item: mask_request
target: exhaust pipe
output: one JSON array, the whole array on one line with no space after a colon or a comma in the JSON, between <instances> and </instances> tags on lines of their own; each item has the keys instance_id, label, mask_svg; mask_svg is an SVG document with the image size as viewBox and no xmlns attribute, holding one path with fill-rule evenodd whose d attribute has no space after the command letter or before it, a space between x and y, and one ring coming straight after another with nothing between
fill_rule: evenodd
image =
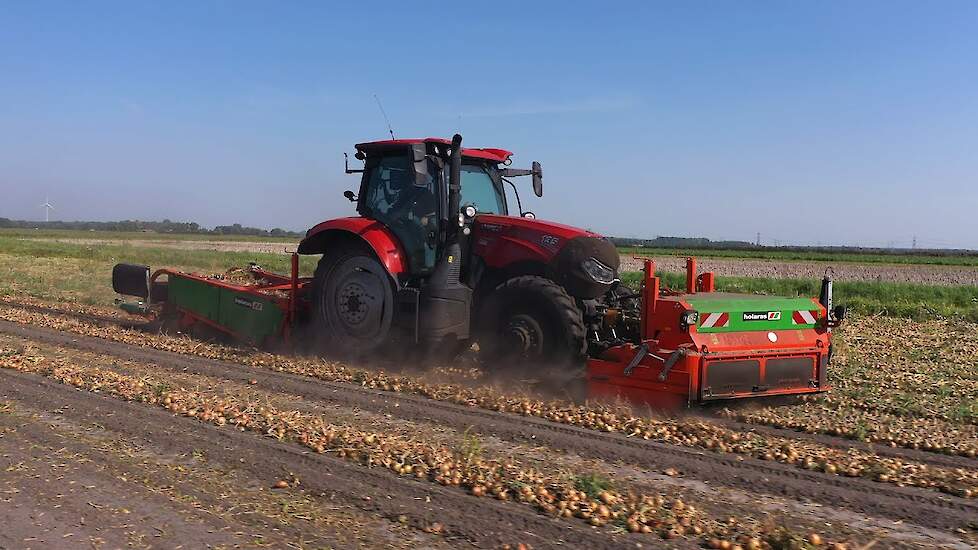
<instances>
[{"instance_id":1,"label":"exhaust pipe","mask_svg":"<svg viewBox=\"0 0 978 550\"><path fill-rule=\"evenodd\" d=\"M417 338L428 342L449 345L470 337L472 290L461 281L464 237L463 228L464 222L460 212L461 147L462 137L457 134L453 137L449 171L448 211L445 216L446 220L444 249L419 297L417 318L425 321L415 321Z\"/></svg>"},{"instance_id":2,"label":"exhaust pipe","mask_svg":"<svg viewBox=\"0 0 978 550\"><path fill-rule=\"evenodd\" d=\"M452 232L449 236L449 241L459 229L461 224L457 217L460 213L460 188L461 154L462 136L459 134L454 134L452 141L452 151L450 159L449 176L449 187L448 214L450 226L454 228Z\"/></svg>"}]
</instances>

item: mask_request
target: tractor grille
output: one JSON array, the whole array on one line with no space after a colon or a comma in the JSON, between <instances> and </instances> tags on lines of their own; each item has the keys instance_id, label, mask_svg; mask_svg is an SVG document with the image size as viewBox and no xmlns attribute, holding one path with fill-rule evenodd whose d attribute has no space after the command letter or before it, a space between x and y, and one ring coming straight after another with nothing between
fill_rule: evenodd
<instances>
[{"instance_id":1,"label":"tractor grille","mask_svg":"<svg viewBox=\"0 0 978 550\"><path fill-rule=\"evenodd\" d=\"M814 366L814 357L794 357L792 358L770 359L765 362L765 384L772 389L807 387L813 378Z\"/></svg>"}]
</instances>

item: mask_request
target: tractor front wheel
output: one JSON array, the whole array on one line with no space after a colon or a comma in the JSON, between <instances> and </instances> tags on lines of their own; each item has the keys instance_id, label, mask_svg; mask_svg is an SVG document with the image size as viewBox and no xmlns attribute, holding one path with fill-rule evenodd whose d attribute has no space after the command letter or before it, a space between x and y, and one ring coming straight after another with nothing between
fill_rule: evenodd
<instances>
[{"instance_id":1,"label":"tractor front wheel","mask_svg":"<svg viewBox=\"0 0 978 550\"><path fill-rule=\"evenodd\" d=\"M583 363L586 346L586 334L581 311L575 302L560 285L548 279L537 276L521 276L508 280L497 288L487 298L480 315L479 332L480 361L495 369L513 368L551 375L555 373L567 375L580 369Z\"/></svg>"},{"instance_id":2,"label":"tractor front wheel","mask_svg":"<svg viewBox=\"0 0 978 550\"><path fill-rule=\"evenodd\" d=\"M371 252L355 247L332 254L327 253L320 261L315 272L313 290L313 314L317 338L326 352L347 356L364 354L374 351L386 342L390 333L393 310L393 286L386 269Z\"/></svg>"}]
</instances>

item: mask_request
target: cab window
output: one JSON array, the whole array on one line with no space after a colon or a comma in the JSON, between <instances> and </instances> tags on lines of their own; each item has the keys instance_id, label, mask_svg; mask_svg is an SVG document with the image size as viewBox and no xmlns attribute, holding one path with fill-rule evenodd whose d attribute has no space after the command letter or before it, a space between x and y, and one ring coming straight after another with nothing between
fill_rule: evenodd
<instances>
[{"instance_id":1,"label":"cab window","mask_svg":"<svg viewBox=\"0 0 978 550\"><path fill-rule=\"evenodd\" d=\"M506 214L505 200L497 186L490 175L484 167L477 165L463 165L461 167L461 181L460 206L474 205L479 213L500 214Z\"/></svg>"},{"instance_id":2,"label":"cab window","mask_svg":"<svg viewBox=\"0 0 978 550\"><path fill-rule=\"evenodd\" d=\"M407 155L389 155L381 158L374 166L369 169L369 178L366 196L363 205L371 217L380 220L385 220L397 203L402 194L407 191L412 184L410 166Z\"/></svg>"}]
</instances>

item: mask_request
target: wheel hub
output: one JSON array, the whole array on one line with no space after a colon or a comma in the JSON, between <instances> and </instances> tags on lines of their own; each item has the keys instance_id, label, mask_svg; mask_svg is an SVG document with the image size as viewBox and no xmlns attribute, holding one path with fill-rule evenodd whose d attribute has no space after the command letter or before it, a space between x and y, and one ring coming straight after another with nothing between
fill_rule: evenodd
<instances>
[{"instance_id":1,"label":"wheel hub","mask_svg":"<svg viewBox=\"0 0 978 550\"><path fill-rule=\"evenodd\" d=\"M541 353L543 340L541 326L531 317L521 314L513 317L508 322L506 332L511 349L517 354L522 355L531 355Z\"/></svg>"},{"instance_id":2,"label":"wheel hub","mask_svg":"<svg viewBox=\"0 0 978 550\"><path fill-rule=\"evenodd\" d=\"M342 320L349 325L358 325L368 316L370 308L370 302L376 299L362 285L356 282L351 282L343 286L338 297L338 311Z\"/></svg>"}]
</instances>

